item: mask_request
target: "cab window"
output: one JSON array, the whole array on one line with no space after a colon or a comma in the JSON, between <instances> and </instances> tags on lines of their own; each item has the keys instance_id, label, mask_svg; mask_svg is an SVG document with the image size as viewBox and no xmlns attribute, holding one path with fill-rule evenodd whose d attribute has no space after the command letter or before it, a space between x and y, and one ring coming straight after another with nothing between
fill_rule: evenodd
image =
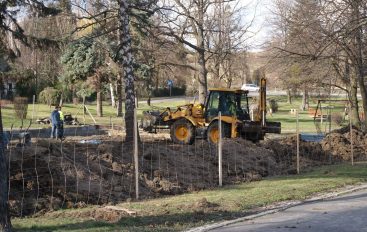
<instances>
[{"instance_id":1,"label":"cab window","mask_svg":"<svg viewBox=\"0 0 367 232\"><path fill-rule=\"evenodd\" d=\"M207 116L208 118L212 118L218 116L219 100L219 96L220 98L219 92L211 92L209 98L209 100L207 110Z\"/></svg>"}]
</instances>

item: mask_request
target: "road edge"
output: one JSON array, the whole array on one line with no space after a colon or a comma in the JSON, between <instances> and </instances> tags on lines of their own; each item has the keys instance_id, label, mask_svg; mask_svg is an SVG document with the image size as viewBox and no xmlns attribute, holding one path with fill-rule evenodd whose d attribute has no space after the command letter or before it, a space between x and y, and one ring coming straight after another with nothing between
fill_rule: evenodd
<instances>
[{"instance_id":1,"label":"road edge","mask_svg":"<svg viewBox=\"0 0 367 232\"><path fill-rule=\"evenodd\" d=\"M275 209L265 210L264 211L247 216L232 220L202 226L186 230L186 232L204 232L208 231L236 223L245 221L253 219L267 215L276 213L290 208L296 206L301 205L307 203L319 201L327 199L334 198L338 196L354 192L365 189L367 189L367 183L356 186L356 185L351 186L347 186L340 190L334 190L338 192L320 194L320 195L301 201L296 201L284 202L284 205Z\"/></svg>"}]
</instances>

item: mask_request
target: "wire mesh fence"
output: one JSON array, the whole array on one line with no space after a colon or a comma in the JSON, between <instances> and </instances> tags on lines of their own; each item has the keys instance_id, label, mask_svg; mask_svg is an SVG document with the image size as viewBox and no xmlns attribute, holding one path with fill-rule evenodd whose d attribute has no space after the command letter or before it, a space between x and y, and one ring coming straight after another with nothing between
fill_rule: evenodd
<instances>
[{"instance_id":1,"label":"wire mesh fence","mask_svg":"<svg viewBox=\"0 0 367 232\"><path fill-rule=\"evenodd\" d=\"M261 180L267 176L296 174L298 169L302 172L311 167L344 162L351 162L351 154L354 153L354 162L364 162L367 156L365 150L367 139L364 133L356 129L352 130L354 147L352 151L350 129L348 125L334 133L325 134L311 133L307 124L313 123L314 118L299 121L299 145L297 150L297 135L296 130L277 137L266 137L264 142L255 143L240 138L232 139L225 138L222 142L222 174L219 173L218 147L209 143L204 139L197 139L192 146L172 143L168 130L159 130L155 133L149 133L139 130L138 155L138 176L135 175L134 153L135 149L134 141L125 141L126 132L123 126L71 126L65 128L66 141L50 139L50 128L41 128L26 130L8 129L9 141L6 152L9 170L9 201L12 214L16 216L31 215L50 210L65 208L85 207L90 204L112 204L137 198L137 185L139 189L139 198L143 199L184 193L198 190L218 188L220 175L224 185ZM296 115L289 114L294 124L292 128L296 128ZM138 181L136 186L136 176Z\"/></svg>"}]
</instances>

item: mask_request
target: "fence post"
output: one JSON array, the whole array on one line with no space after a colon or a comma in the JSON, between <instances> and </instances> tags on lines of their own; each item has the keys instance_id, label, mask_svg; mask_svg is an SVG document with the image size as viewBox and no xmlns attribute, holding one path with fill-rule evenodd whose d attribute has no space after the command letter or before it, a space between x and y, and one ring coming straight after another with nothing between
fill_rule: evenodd
<instances>
[{"instance_id":1,"label":"fence post","mask_svg":"<svg viewBox=\"0 0 367 232\"><path fill-rule=\"evenodd\" d=\"M139 176L138 158L138 135L137 118L137 110L138 109L134 108L134 159L135 177L135 183L136 195L136 199L139 199L139 180L138 182Z\"/></svg>"},{"instance_id":2,"label":"fence post","mask_svg":"<svg viewBox=\"0 0 367 232\"><path fill-rule=\"evenodd\" d=\"M300 157L299 150L300 146L299 142L300 138L299 129L299 111L297 108L296 113L296 126L297 142L297 152L296 150L297 154L297 174L301 173L300 172Z\"/></svg>"},{"instance_id":3,"label":"fence post","mask_svg":"<svg viewBox=\"0 0 367 232\"><path fill-rule=\"evenodd\" d=\"M351 104L349 104L349 118L350 132L350 136L351 152L351 161L353 167L354 164L354 154L353 139L352 131L353 129L352 125L351 112Z\"/></svg>"},{"instance_id":4,"label":"fence post","mask_svg":"<svg viewBox=\"0 0 367 232\"><path fill-rule=\"evenodd\" d=\"M219 112L219 122L218 126L219 131L218 146L218 156L219 178L219 185L221 188L222 184L222 152L222 125L221 116L221 112Z\"/></svg>"},{"instance_id":5,"label":"fence post","mask_svg":"<svg viewBox=\"0 0 367 232\"><path fill-rule=\"evenodd\" d=\"M86 118L85 117L86 113L85 98L85 96L83 96L83 123L85 126Z\"/></svg>"}]
</instances>

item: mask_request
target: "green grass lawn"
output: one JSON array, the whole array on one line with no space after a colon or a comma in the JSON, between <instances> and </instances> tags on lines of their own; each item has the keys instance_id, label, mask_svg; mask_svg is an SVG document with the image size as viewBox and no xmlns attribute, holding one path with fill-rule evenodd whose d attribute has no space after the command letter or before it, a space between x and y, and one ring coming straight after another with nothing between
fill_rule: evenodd
<instances>
[{"instance_id":1,"label":"green grass lawn","mask_svg":"<svg viewBox=\"0 0 367 232\"><path fill-rule=\"evenodd\" d=\"M75 217L76 213L94 209L90 208L57 211L44 216L28 218L17 218L13 220L15 231L181 231L185 229L206 224L248 215L250 209L271 204L277 202L289 200L303 200L317 193L327 192L343 186L364 183L367 179L367 164L360 164L353 166L345 164L314 168L301 175L271 177L258 182L244 183L237 185L211 190L202 191L159 199L145 200L137 202L123 203L118 206L137 212L137 216L126 216L116 223L110 223L92 220L87 217ZM210 207L203 208L197 207L196 202L200 202L204 198L209 202Z\"/></svg>"},{"instance_id":2,"label":"green grass lawn","mask_svg":"<svg viewBox=\"0 0 367 232\"><path fill-rule=\"evenodd\" d=\"M282 133L296 133L296 115L291 113L291 109L295 109L299 110L301 103L301 97L293 98L292 104L287 103L287 100L285 96L271 96L267 99L275 99L278 104L279 108L278 112L267 116L268 121L277 121L282 123ZM299 111L299 128L300 132L314 133L323 132L321 133L329 132L329 129L333 130L341 127L342 126L348 125L348 121L344 121L342 125L337 125L333 122L330 124L328 120L324 120L322 124L319 118L315 122L312 114L307 111ZM337 102L335 103L332 102L330 105L332 107L331 114L338 114L343 115L344 111L344 103ZM316 110L317 104L317 98L311 98L309 107ZM328 102L324 103L323 102L323 106L329 106ZM323 114L327 114L324 109ZM345 100L340 98L334 98L338 99Z\"/></svg>"},{"instance_id":3,"label":"green grass lawn","mask_svg":"<svg viewBox=\"0 0 367 232\"><path fill-rule=\"evenodd\" d=\"M279 111L267 116L268 121L278 121L282 123L282 133L296 133L296 116L290 113L290 109L299 109L301 102L301 98L294 98L292 104L287 103L285 96L271 96L267 99L275 99L279 106ZM116 109L112 107L108 102L104 102L103 107L103 111L104 117L96 117L96 108L95 104L88 104L87 106L96 121L98 125L110 125L111 122L115 125L123 125L123 121L121 117L116 117ZM28 105L27 119L23 121L23 127L28 127L33 114L34 121L31 126L32 128L49 127L49 125L40 125L35 123L36 118L48 117L53 109L44 104L36 104L33 112L33 104ZM301 132L307 132L316 133L318 124L321 132L328 132L329 128L329 124L328 122L321 124L320 123L316 124L310 114L307 111L299 113L299 126ZM16 118L14 112L13 105L10 104L2 107L2 111L4 128L10 128L13 124L13 128L17 129L22 125L22 121ZM174 107L188 103L188 102L184 100L168 101L164 102L164 101L157 103L152 103L150 108L145 102L139 103L138 112L138 118L142 117L142 111L160 108ZM71 113L73 116L78 118L79 122L83 123L84 121L82 109L82 105L64 104L62 109L64 114ZM342 114L344 110L343 104L339 103L331 111ZM90 116L86 113L85 118L85 124L94 124ZM310 107L316 108L317 103L310 101ZM339 128L340 126L331 123L331 129Z\"/></svg>"},{"instance_id":4,"label":"green grass lawn","mask_svg":"<svg viewBox=\"0 0 367 232\"><path fill-rule=\"evenodd\" d=\"M110 125L111 122L115 125L123 125L123 119L116 116L116 109L106 102L103 102L103 117L97 117L96 108L95 104L88 104L87 106L92 115L96 121L96 124L101 125ZM49 125L40 125L35 122L36 119L45 117L49 117L54 107L50 107L44 104L35 104L34 109L32 104L28 104L27 118L23 122L23 128L29 126L33 114L33 122L31 128L49 127ZM5 128L9 128L13 125L14 129L20 128L22 124L22 120L15 118L14 107L11 103L10 105L3 106L2 110L3 124ZM139 103L139 107L137 112L140 119L143 111L152 109L169 107L173 107L184 104L187 102L180 100L182 101L171 101L167 102L153 103L149 106L145 103ZM66 103L68 104L64 104L62 110L64 114L72 114L73 117L77 117L79 122L82 123L84 122L83 112L82 109L82 105L76 105ZM85 118L85 124L94 124L92 119L87 112ZM125 111L123 104L123 112Z\"/></svg>"}]
</instances>

